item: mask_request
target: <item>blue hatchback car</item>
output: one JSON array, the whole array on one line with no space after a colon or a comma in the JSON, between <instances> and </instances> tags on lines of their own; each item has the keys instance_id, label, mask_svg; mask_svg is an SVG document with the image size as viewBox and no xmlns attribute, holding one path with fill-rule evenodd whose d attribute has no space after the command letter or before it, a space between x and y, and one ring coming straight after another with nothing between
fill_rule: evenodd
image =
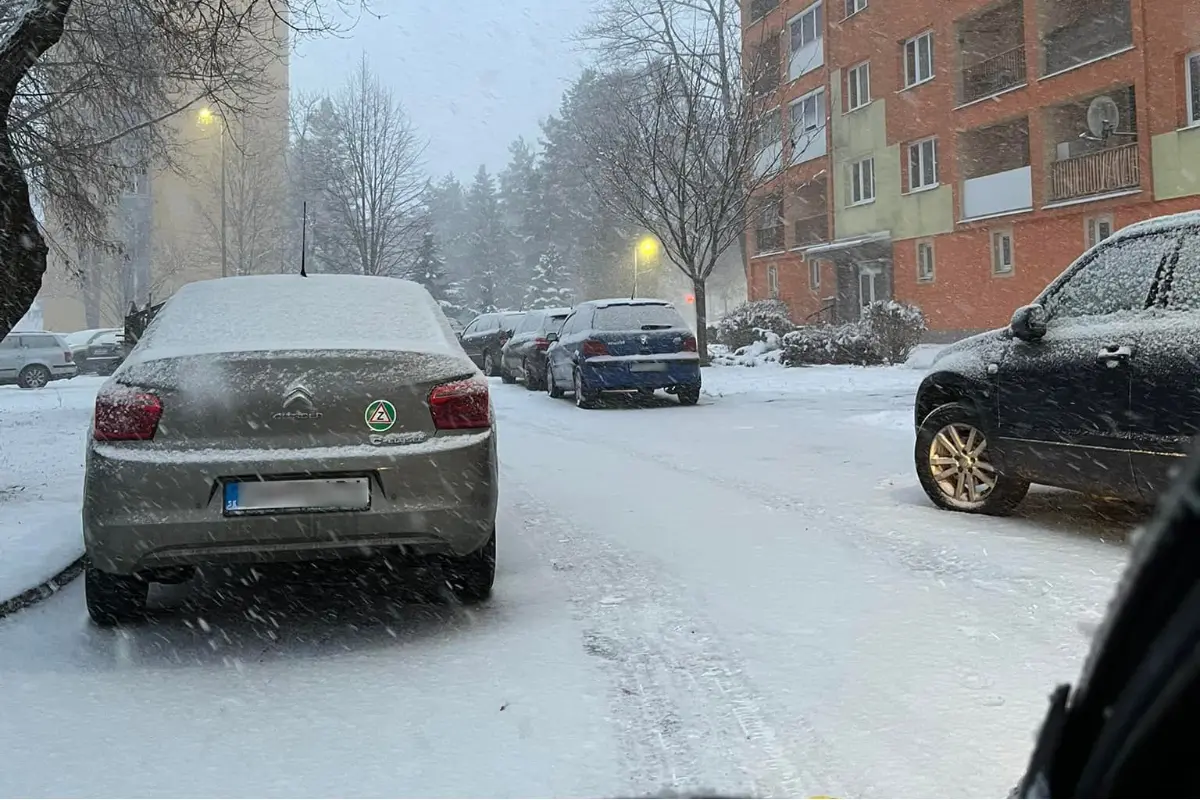
<instances>
[{"instance_id":1,"label":"blue hatchback car","mask_svg":"<svg viewBox=\"0 0 1200 800\"><path fill-rule=\"evenodd\" d=\"M701 386L701 374L696 338L676 308L664 300L627 299L590 300L578 305L564 323L560 333L546 336L552 342L548 350L547 391L551 397L561 397L567 391L573 392L577 407L594 408L602 392L637 392L649 394L659 388L675 394L684 406L698 403Z\"/></svg>"}]
</instances>

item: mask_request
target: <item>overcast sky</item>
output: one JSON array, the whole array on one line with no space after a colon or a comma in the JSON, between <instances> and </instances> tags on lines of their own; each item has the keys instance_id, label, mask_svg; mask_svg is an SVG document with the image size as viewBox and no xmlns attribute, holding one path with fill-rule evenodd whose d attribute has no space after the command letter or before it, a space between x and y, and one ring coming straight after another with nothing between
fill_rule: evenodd
<instances>
[{"instance_id":1,"label":"overcast sky","mask_svg":"<svg viewBox=\"0 0 1200 800\"><path fill-rule=\"evenodd\" d=\"M563 91L580 70L583 58L567 39L588 20L592 0L391 0L372 3L377 11L386 6L382 19L364 17L347 36L302 43L291 63L292 91L335 91L364 52L370 64L392 88L428 141L427 168L435 176L454 170L465 181L483 162L494 171L506 164L508 143L520 135L536 141L539 121L557 110Z\"/></svg>"}]
</instances>

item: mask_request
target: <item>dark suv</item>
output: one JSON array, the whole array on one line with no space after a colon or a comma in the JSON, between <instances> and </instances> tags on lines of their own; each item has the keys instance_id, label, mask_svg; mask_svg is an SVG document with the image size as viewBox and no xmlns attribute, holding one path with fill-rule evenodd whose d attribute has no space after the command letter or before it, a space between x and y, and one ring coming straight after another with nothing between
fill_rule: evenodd
<instances>
[{"instance_id":1,"label":"dark suv","mask_svg":"<svg viewBox=\"0 0 1200 800\"><path fill-rule=\"evenodd\" d=\"M1008 327L966 339L942 351L918 390L915 406L917 472L922 487L937 506L960 511L999 514L1010 512L1023 498L1032 482L1138 502L1154 502L1189 449L1200 422L1200 212L1158 218L1128 226L1083 254L1030 305L1017 309Z\"/></svg>"},{"instance_id":2,"label":"dark suv","mask_svg":"<svg viewBox=\"0 0 1200 800\"><path fill-rule=\"evenodd\" d=\"M545 390L546 352L550 343L547 333L559 334L564 322L571 312L570 308L537 309L528 312L502 349L501 377L507 383L513 383L520 377L528 390Z\"/></svg>"},{"instance_id":3,"label":"dark suv","mask_svg":"<svg viewBox=\"0 0 1200 800\"><path fill-rule=\"evenodd\" d=\"M471 321L459 335L460 342L468 356L489 376L494 377L500 374L501 350L523 317L524 312L496 312L482 314Z\"/></svg>"}]
</instances>

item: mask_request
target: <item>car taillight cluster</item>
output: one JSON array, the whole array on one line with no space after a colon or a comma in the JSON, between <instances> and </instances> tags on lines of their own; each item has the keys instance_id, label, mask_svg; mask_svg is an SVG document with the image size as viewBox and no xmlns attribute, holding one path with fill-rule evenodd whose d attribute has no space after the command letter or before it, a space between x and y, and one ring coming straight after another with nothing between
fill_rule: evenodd
<instances>
[{"instance_id":1,"label":"car taillight cluster","mask_svg":"<svg viewBox=\"0 0 1200 800\"><path fill-rule=\"evenodd\" d=\"M73 363L73 352L68 350L63 351L63 356L66 363Z\"/></svg>"},{"instance_id":2,"label":"car taillight cluster","mask_svg":"<svg viewBox=\"0 0 1200 800\"><path fill-rule=\"evenodd\" d=\"M546 338L542 337L537 337L533 340L534 344L536 350L542 351L547 350L549 346L550 342Z\"/></svg>"},{"instance_id":3,"label":"car taillight cluster","mask_svg":"<svg viewBox=\"0 0 1200 800\"><path fill-rule=\"evenodd\" d=\"M584 357L589 357L607 355L608 351L606 343L602 341L589 339L583 342L581 350Z\"/></svg>"},{"instance_id":4,"label":"car taillight cluster","mask_svg":"<svg viewBox=\"0 0 1200 800\"><path fill-rule=\"evenodd\" d=\"M681 352L697 352L697 341L694 336L688 335L683 338L681 348Z\"/></svg>"},{"instance_id":5,"label":"car taillight cluster","mask_svg":"<svg viewBox=\"0 0 1200 800\"><path fill-rule=\"evenodd\" d=\"M96 441L141 441L154 439L163 410L161 399L153 393L131 390L119 390L97 395L94 414L93 437Z\"/></svg>"},{"instance_id":6,"label":"car taillight cluster","mask_svg":"<svg viewBox=\"0 0 1200 800\"><path fill-rule=\"evenodd\" d=\"M436 386L430 392L428 400L435 427L440 430L486 429L492 425L492 413L487 380L481 376Z\"/></svg>"}]
</instances>

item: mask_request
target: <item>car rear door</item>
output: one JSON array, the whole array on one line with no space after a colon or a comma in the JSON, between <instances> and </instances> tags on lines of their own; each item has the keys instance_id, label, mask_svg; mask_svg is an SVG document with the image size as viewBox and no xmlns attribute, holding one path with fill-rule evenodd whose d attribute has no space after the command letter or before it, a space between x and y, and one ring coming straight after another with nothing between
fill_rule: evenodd
<instances>
[{"instance_id":1,"label":"car rear door","mask_svg":"<svg viewBox=\"0 0 1200 800\"><path fill-rule=\"evenodd\" d=\"M1179 234L1159 232L1113 240L1088 253L1041 297L1049 318L1046 336L1034 341L1012 340L996 370L998 434L1006 465L1035 482L1129 498L1140 497L1131 462L1131 363L1146 357L1143 338L1153 323L1147 308L1161 267L1175 250Z\"/></svg>"},{"instance_id":2,"label":"car rear door","mask_svg":"<svg viewBox=\"0 0 1200 800\"><path fill-rule=\"evenodd\" d=\"M516 328L511 338L507 341L503 350L504 356L504 364L510 371L519 370L522 362L532 347L532 343L544 316L542 312L534 311L526 314Z\"/></svg>"},{"instance_id":3,"label":"car rear door","mask_svg":"<svg viewBox=\"0 0 1200 800\"><path fill-rule=\"evenodd\" d=\"M15 380L20 368L20 356L23 351L20 347L18 334L11 334L0 341L0 381L5 382Z\"/></svg>"},{"instance_id":4,"label":"car rear door","mask_svg":"<svg viewBox=\"0 0 1200 800\"><path fill-rule=\"evenodd\" d=\"M477 366L482 366L482 349L480 345L480 327L484 318L478 317L470 323L464 330L460 338L461 343L465 352Z\"/></svg>"},{"instance_id":5,"label":"car rear door","mask_svg":"<svg viewBox=\"0 0 1200 800\"><path fill-rule=\"evenodd\" d=\"M1195 437L1200 430L1200 229L1184 230L1179 247L1161 284L1140 350L1131 361L1131 421L1133 433L1132 463L1139 488L1147 501L1152 502L1167 488L1177 467L1191 451Z\"/></svg>"}]
</instances>

